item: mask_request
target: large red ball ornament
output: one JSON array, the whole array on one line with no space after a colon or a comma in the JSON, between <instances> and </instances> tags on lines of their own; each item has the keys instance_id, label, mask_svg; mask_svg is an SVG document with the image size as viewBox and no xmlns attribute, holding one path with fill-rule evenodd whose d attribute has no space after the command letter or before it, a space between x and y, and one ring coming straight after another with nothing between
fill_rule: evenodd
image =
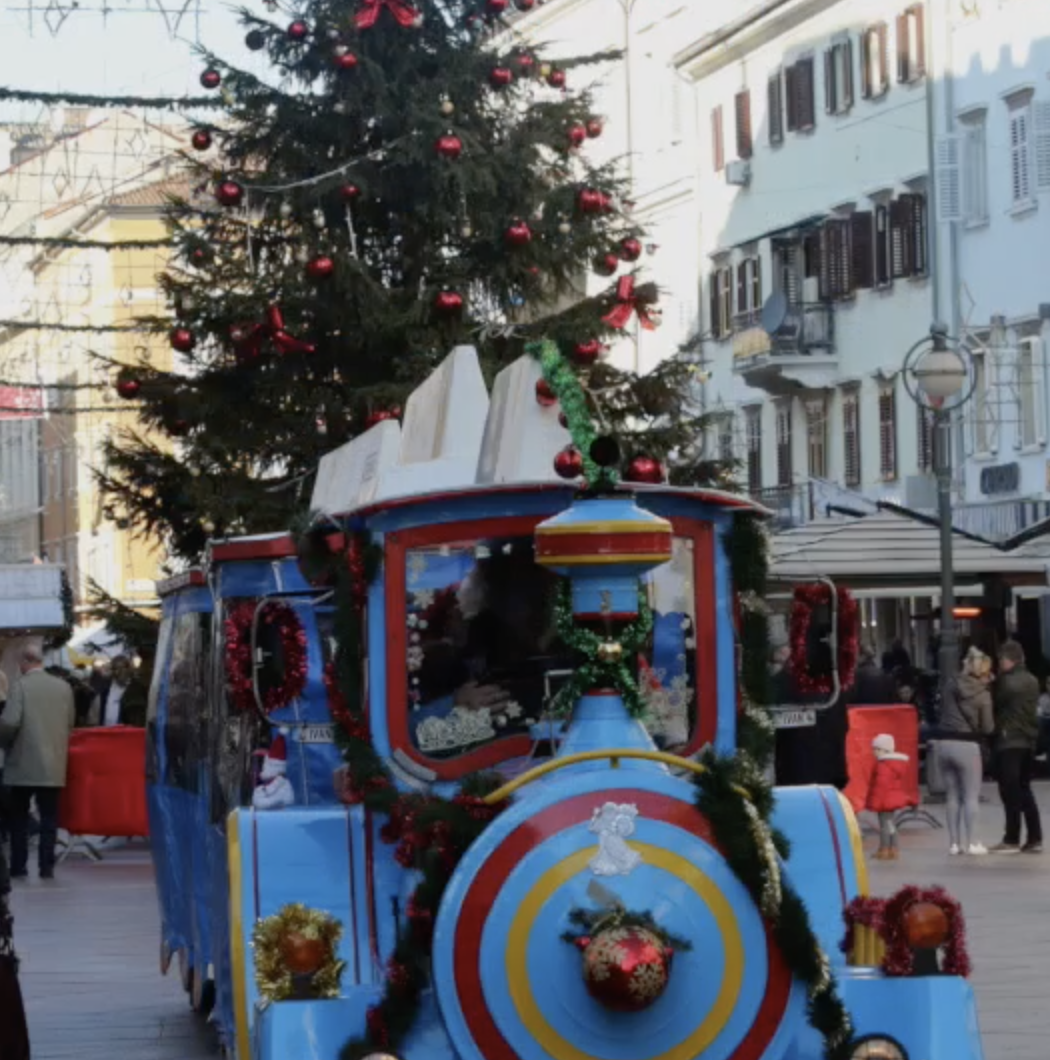
<instances>
[{"instance_id":1,"label":"large red ball ornament","mask_svg":"<svg viewBox=\"0 0 1050 1060\"><path fill-rule=\"evenodd\" d=\"M196 339L194 334L190 329L179 327L172 330L169 337L171 346L177 351L183 353L188 353L192 351L196 344Z\"/></svg>"},{"instance_id":2,"label":"large red ball ornament","mask_svg":"<svg viewBox=\"0 0 1050 1060\"><path fill-rule=\"evenodd\" d=\"M620 259L618 255L610 252L596 259L594 265L595 271L604 276L610 276L614 275L619 267Z\"/></svg>"},{"instance_id":3,"label":"large red ball ornament","mask_svg":"<svg viewBox=\"0 0 1050 1060\"><path fill-rule=\"evenodd\" d=\"M620 255L625 262L635 262L641 257L643 250L642 244L637 238L629 237L623 240L620 245Z\"/></svg>"},{"instance_id":4,"label":"large red ball ornament","mask_svg":"<svg viewBox=\"0 0 1050 1060\"><path fill-rule=\"evenodd\" d=\"M597 339L590 339L576 344L573 349L572 356L575 362L582 366L589 366L594 364L600 357L602 350L602 343Z\"/></svg>"},{"instance_id":5,"label":"large red ball ornament","mask_svg":"<svg viewBox=\"0 0 1050 1060\"><path fill-rule=\"evenodd\" d=\"M591 939L581 940L584 982L590 994L605 1007L616 1012L638 1012L653 1005L665 991L669 981L673 952L652 932L640 927L624 927L601 931Z\"/></svg>"},{"instance_id":6,"label":"large red ball ornament","mask_svg":"<svg viewBox=\"0 0 1050 1060\"><path fill-rule=\"evenodd\" d=\"M326 255L320 255L313 258L306 263L305 270L308 277L314 280L321 280L330 277L333 273L335 268L335 264L332 258Z\"/></svg>"},{"instance_id":7,"label":"large red ball ornament","mask_svg":"<svg viewBox=\"0 0 1050 1060\"><path fill-rule=\"evenodd\" d=\"M565 71L558 69L552 69L547 78L547 82L552 88L563 89L566 87L567 79Z\"/></svg>"},{"instance_id":8,"label":"large red ball ornament","mask_svg":"<svg viewBox=\"0 0 1050 1060\"><path fill-rule=\"evenodd\" d=\"M537 0L516 0L516 5L519 11L526 12L532 10L535 6Z\"/></svg>"},{"instance_id":9,"label":"large red ball ornament","mask_svg":"<svg viewBox=\"0 0 1050 1060\"><path fill-rule=\"evenodd\" d=\"M214 89L219 87L221 83L221 76L219 72L213 68L209 68L202 73L200 77L200 82L203 87L207 89Z\"/></svg>"},{"instance_id":10,"label":"large red ball ornament","mask_svg":"<svg viewBox=\"0 0 1050 1060\"><path fill-rule=\"evenodd\" d=\"M631 460L624 475L625 481L642 484L661 484L665 479L664 469L660 462L654 458L647 456L637 456Z\"/></svg>"},{"instance_id":11,"label":"large red ball ornament","mask_svg":"<svg viewBox=\"0 0 1050 1060\"><path fill-rule=\"evenodd\" d=\"M438 293L434 301L434 309L440 314L444 316L452 316L462 312L464 305L463 297L457 292L449 290L445 290Z\"/></svg>"},{"instance_id":12,"label":"large red ball ornament","mask_svg":"<svg viewBox=\"0 0 1050 1060\"><path fill-rule=\"evenodd\" d=\"M212 135L206 130L196 130L191 139L192 146L195 150L202 151L208 150L212 144Z\"/></svg>"},{"instance_id":13,"label":"large red ball ornament","mask_svg":"<svg viewBox=\"0 0 1050 1060\"><path fill-rule=\"evenodd\" d=\"M539 379L535 386L535 392L537 403L543 407L551 407L557 403L557 397L550 385L545 379Z\"/></svg>"},{"instance_id":14,"label":"large red ball ornament","mask_svg":"<svg viewBox=\"0 0 1050 1060\"><path fill-rule=\"evenodd\" d=\"M579 124L571 125L568 131L568 138L571 147L578 148L582 146L587 138L586 127Z\"/></svg>"},{"instance_id":15,"label":"large red ball ornament","mask_svg":"<svg viewBox=\"0 0 1050 1060\"><path fill-rule=\"evenodd\" d=\"M316 972L325 962L327 955L327 947L321 939L309 938L297 932L289 932L280 942L281 955L288 970L294 975L310 975Z\"/></svg>"},{"instance_id":16,"label":"large red ball ornament","mask_svg":"<svg viewBox=\"0 0 1050 1060\"><path fill-rule=\"evenodd\" d=\"M357 200L361 194L361 190L359 186L353 183L349 183L343 185L340 189L340 195L344 202L351 203Z\"/></svg>"},{"instance_id":17,"label":"large red ball ornament","mask_svg":"<svg viewBox=\"0 0 1050 1060\"><path fill-rule=\"evenodd\" d=\"M486 0L486 13L490 16L497 17L505 13L509 4L509 0Z\"/></svg>"},{"instance_id":18,"label":"large red ball ornament","mask_svg":"<svg viewBox=\"0 0 1050 1060\"><path fill-rule=\"evenodd\" d=\"M600 137L604 130L604 125L601 119L597 118L591 118L586 124L587 136L592 139Z\"/></svg>"},{"instance_id":19,"label":"large red ball ornament","mask_svg":"<svg viewBox=\"0 0 1050 1060\"><path fill-rule=\"evenodd\" d=\"M903 924L907 940L910 946L917 949L936 949L944 944L950 933L950 926L947 914L939 905L931 902L915 902L907 908L903 915Z\"/></svg>"},{"instance_id":20,"label":"large red ball ornament","mask_svg":"<svg viewBox=\"0 0 1050 1060\"><path fill-rule=\"evenodd\" d=\"M530 75L534 70L536 66L536 60L532 55L525 53L516 57L516 62L521 72L526 75Z\"/></svg>"},{"instance_id":21,"label":"large red ball ornament","mask_svg":"<svg viewBox=\"0 0 1050 1060\"><path fill-rule=\"evenodd\" d=\"M141 389L141 383L135 378L130 376L121 378L117 381L116 388L118 394L121 398L128 399L133 399L138 396Z\"/></svg>"},{"instance_id":22,"label":"large red ball ornament","mask_svg":"<svg viewBox=\"0 0 1050 1060\"><path fill-rule=\"evenodd\" d=\"M588 214L593 214L600 213L603 208L604 201L606 197L601 191L591 188L583 188L579 193L577 197L577 206L581 213Z\"/></svg>"},{"instance_id":23,"label":"large red ball ornament","mask_svg":"<svg viewBox=\"0 0 1050 1060\"><path fill-rule=\"evenodd\" d=\"M583 474L583 458L578 450L571 446L559 451L554 460L554 468L559 477L569 480L577 478Z\"/></svg>"},{"instance_id":24,"label":"large red ball ornament","mask_svg":"<svg viewBox=\"0 0 1050 1060\"><path fill-rule=\"evenodd\" d=\"M219 204L225 207L236 207L240 205L243 199L244 194L244 190L243 186L236 182L231 180L226 180L219 183L215 192L215 197Z\"/></svg>"},{"instance_id":25,"label":"large red ball ornament","mask_svg":"<svg viewBox=\"0 0 1050 1060\"><path fill-rule=\"evenodd\" d=\"M517 218L505 232L505 241L509 247L521 247L530 243L532 239L532 232L527 223Z\"/></svg>"},{"instance_id":26,"label":"large red ball ornament","mask_svg":"<svg viewBox=\"0 0 1050 1060\"><path fill-rule=\"evenodd\" d=\"M456 160L461 156L463 148L463 143L459 137L451 133L439 137L435 145L435 150L439 156L451 160Z\"/></svg>"},{"instance_id":27,"label":"large red ball ornament","mask_svg":"<svg viewBox=\"0 0 1050 1060\"><path fill-rule=\"evenodd\" d=\"M287 31L287 35L289 39L295 42L301 42L307 38L309 31L307 23L300 20L292 22L289 26Z\"/></svg>"},{"instance_id":28,"label":"large red ball ornament","mask_svg":"<svg viewBox=\"0 0 1050 1060\"><path fill-rule=\"evenodd\" d=\"M359 60L355 54L351 52L347 52L335 56L335 64L337 68L342 71L353 71L358 65Z\"/></svg>"},{"instance_id":29,"label":"large red ball ornament","mask_svg":"<svg viewBox=\"0 0 1050 1060\"><path fill-rule=\"evenodd\" d=\"M513 73L509 68L503 67L496 67L490 72L489 79L492 86L497 89L501 89L509 86L513 81Z\"/></svg>"}]
</instances>

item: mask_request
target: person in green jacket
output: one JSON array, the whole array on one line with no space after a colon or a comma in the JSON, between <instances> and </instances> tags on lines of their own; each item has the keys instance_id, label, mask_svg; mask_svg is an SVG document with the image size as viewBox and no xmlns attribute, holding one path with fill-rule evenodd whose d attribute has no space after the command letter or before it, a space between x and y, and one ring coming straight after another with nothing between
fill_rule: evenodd
<instances>
[{"instance_id":1,"label":"person in green jacket","mask_svg":"<svg viewBox=\"0 0 1050 1060\"><path fill-rule=\"evenodd\" d=\"M1005 641L999 650L999 674L995 688L995 740L998 783L1005 814L1004 840L991 852L1005 854L1042 852L1042 834L1040 813L1031 787L1038 736L1038 714L1039 682L1026 668L1023 648L1015 641ZM1025 825L1026 841L1021 845L1022 817Z\"/></svg>"}]
</instances>

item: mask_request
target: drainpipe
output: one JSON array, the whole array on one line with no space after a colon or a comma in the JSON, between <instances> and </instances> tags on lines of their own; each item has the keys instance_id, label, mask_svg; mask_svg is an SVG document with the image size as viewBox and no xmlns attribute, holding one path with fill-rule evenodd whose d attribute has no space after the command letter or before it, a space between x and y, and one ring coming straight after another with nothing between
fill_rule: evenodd
<instances>
[{"instance_id":1,"label":"drainpipe","mask_svg":"<svg viewBox=\"0 0 1050 1060\"><path fill-rule=\"evenodd\" d=\"M623 15L626 122L627 151L629 188L632 196L636 195L635 173L633 105L631 50L631 17L635 0L619 0ZM633 372L640 373L640 349L639 326L635 321L632 334L633 352Z\"/></svg>"},{"instance_id":2,"label":"drainpipe","mask_svg":"<svg viewBox=\"0 0 1050 1060\"><path fill-rule=\"evenodd\" d=\"M941 225L938 220L936 174L936 148L937 136L935 112L934 86L936 79L935 52L933 46L934 35L930 30L936 25L935 0L926 0L924 16L928 29L926 35L927 40L925 61L926 75L925 93L926 107L928 177L927 184L927 215L930 219L930 227L935 234L930 241L931 315L933 324L941 320L940 275L940 247Z\"/></svg>"}]
</instances>

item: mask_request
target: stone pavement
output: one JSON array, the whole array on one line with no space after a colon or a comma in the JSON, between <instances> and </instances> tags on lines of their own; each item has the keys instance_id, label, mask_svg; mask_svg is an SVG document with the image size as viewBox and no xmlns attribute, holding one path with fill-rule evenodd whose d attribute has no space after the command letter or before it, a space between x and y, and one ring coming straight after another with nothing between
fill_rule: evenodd
<instances>
[{"instance_id":1,"label":"stone pavement","mask_svg":"<svg viewBox=\"0 0 1050 1060\"><path fill-rule=\"evenodd\" d=\"M59 867L56 881L48 883L33 879L17 884L12 904L35 1060L204 1060L218 1055L214 1032L191 1012L174 964L166 979L158 973L158 917L148 852L142 845L107 852L100 865L74 858ZM885 896L905 883L942 884L962 902L966 917L987 1060L1047 1060L1050 1053L1050 857L948 858L946 832L912 824L902 834L902 861L871 864L872 890ZM1001 811L993 795L993 803L982 807L981 836L989 846L1000 838ZM1050 783L1038 790L1045 820L1050 826ZM935 1056L917 1060L953 1060ZM943 807L932 809L943 820Z\"/></svg>"}]
</instances>

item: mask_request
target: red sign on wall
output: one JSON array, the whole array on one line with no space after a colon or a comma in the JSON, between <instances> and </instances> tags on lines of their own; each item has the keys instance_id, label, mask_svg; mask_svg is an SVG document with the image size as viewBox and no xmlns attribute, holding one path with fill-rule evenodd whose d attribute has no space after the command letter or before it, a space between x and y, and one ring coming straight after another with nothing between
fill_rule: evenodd
<instances>
[{"instance_id":1,"label":"red sign on wall","mask_svg":"<svg viewBox=\"0 0 1050 1060\"><path fill-rule=\"evenodd\" d=\"M7 386L0 386L0 420L9 419L36 418L42 417L44 409L43 396L43 390L39 388L34 388Z\"/></svg>"}]
</instances>

